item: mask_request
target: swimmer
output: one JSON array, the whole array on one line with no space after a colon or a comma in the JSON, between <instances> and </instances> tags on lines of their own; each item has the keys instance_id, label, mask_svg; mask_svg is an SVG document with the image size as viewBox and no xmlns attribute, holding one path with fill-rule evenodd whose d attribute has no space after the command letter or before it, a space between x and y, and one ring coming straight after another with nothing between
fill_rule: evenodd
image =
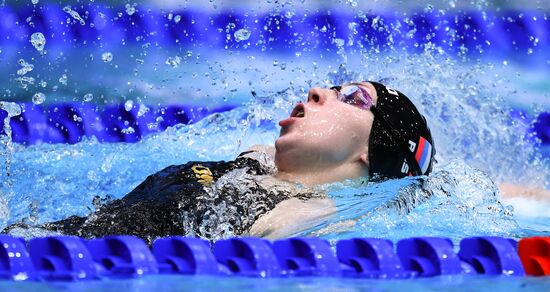
<instances>
[{"instance_id":1,"label":"swimmer","mask_svg":"<svg viewBox=\"0 0 550 292\"><path fill-rule=\"evenodd\" d=\"M235 235L261 236L271 239L288 235L293 225L303 229L335 212L334 203L326 195L315 190L315 186L339 181L368 177L370 181L428 175L432 171L436 149L426 119L403 93L377 82L358 82L327 88L313 88L309 90L307 101L294 106L289 118L280 121L281 132L274 146L257 145L240 154L235 160L211 162L193 161L180 165L171 165L148 177L133 190L123 197L106 203L86 217L75 216L31 228L20 222L10 226L3 231L20 236L29 235L32 228L64 234L91 238L117 234L129 234L139 236L151 244L155 238L173 235L198 236L212 240Z\"/></svg>"}]
</instances>

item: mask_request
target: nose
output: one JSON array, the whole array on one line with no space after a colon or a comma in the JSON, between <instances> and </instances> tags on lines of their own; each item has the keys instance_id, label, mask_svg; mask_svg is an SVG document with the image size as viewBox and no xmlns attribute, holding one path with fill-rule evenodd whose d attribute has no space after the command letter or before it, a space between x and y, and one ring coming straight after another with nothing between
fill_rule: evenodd
<instances>
[{"instance_id":1,"label":"nose","mask_svg":"<svg viewBox=\"0 0 550 292\"><path fill-rule=\"evenodd\" d=\"M324 104L333 94L332 94L331 90L318 87L314 87L309 90L308 95L308 103Z\"/></svg>"}]
</instances>

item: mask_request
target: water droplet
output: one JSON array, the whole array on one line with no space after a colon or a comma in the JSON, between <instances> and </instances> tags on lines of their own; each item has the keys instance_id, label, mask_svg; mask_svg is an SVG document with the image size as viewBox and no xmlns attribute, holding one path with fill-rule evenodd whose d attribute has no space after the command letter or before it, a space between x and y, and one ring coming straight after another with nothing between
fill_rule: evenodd
<instances>
[{"instance_id":1,"label":"water droplet","mask_svg":"<svg viewBox=\"0 0 550 292\"><path fill-rule=\"evenodd\" d=\"M135 132L134 128L130 126L128 128L124 129L121 130L121 133L126 134L131 134Z\"/></svg>"},{"instance_id":2,"label":"water droplet","mask_svg":"<svg viewBox=\"0 0 550 292\"><path fill-rule=\"evenodd\" d=\"M74 19L78 21L81 25L85 25L86 24L84 20L79 14L79 13L73 10L72 10L70 6L65 6L63 9L63 11L67 13Z\"/></svg>"},{"instance_id":3,"label":"water droplet","mask_svg":"<svg viewBox=\"0 0 550 292\"><path fill-rule=\"evenodd\" d=\"M131 111L133 107L133 100L128 100L124 103L124 107L126 111Z\"/></svg>"},{"instance_id":4,"label":"water droplet","mask_svg":"<svg viewBox=\"0 0 550 292\"><path fill-rule=\"evenodd\" d=\"M92 101L93 99L93 95L92 93L88 93L83 96L83 100L86 102Z\"/></svg>"},{"instance_id":5,"label":"water droplet","mask_svg":"<svg viewBox=\"0 0 550 292\"><path fill-rule=\"evenodd\" d=\"M168 57L166 61L165 60L165 64L169 65L173 68L177 68L180 64L181 62L181 58L178 56L174 56L176 57Z\"/></svg>"},{"instance_id":6,"label":"water droplet","mask_svg":"<svg viewBox=\"0 0 550 292\"><path fill-rule=\"evenodd\" d=\"M61 74L63 75L59 78L59 82L64 85L67 85L67 82L68 78L66 74Z\"/></svg>"},{"instance_id":7,"label":"water droplet","mask_svg":"<svg viewBox=\"0 0 550 292\"><path fill-rule=\"evenodd\" d=\"M32 98L32 102L37 105L42 104L45 100L46 98L44 94L40 92L38 92L34 94Z\"/></svg>"},{"instance_id":8,"label":"water droplet","mask_svg":"<svg viewBox=\"0 0 550 292\"><path fill-rule=\"evenodd\" d=\"M427 4L425 8L424 7L424 12L428 13L433 12L433 11L434 8L432 4Z\"/></svg>"},{"instance_id":9,"label":"water droplet","mask_svg":"<svg viewBox=\"0 0 550 292\"><path fill-rule=\"evenodd\" d=\"M14 79L18 84L19 82L19 86L24 89L27 89L29 85L33 85L35 83L35 79L32 77L23 76Z\"/></svg>"},{"instance_id":10,"label":"water droplet","mask_svg":"<svg viewBox=\"0 0 550 292\"><path fill-rule=\"evenodd\" d=\"M136 7L136 4L130 5L131 4L127 4L125 5L126 11L126 13L131 16L132 15L136 12L135 5Z\"/></svg>"},{"instance_id":11,"label":"water droplet","mask_svg":"<svg viewBox=\"0 0 550 292\"><path fill-rule=\"evenodd\" d=\"M0 101L0 109L1 109L5 110L8 114L8 117L12 117L20 115L22 110L21 111L21 106L16 103L12 102L8 102Z\"/></svg>"},{"instance_id":12,"label":"water droplet","mask_svg":"<svg viewBox=\"0 0 550 292\"><path fill-rule=\"evenodd\" d=\"M181 20L181 16L180 15L176 15L174 18L174 21L176 24L180 22Z\"/></svg>"},{"instance_id":13,"label":"water droplet","mask_svg":"<svg viewBox=\"0 0 550 292\"><path fill-rule=\"evenodd\" d=\"M243 28L238 30L234 33L234 36L237 42L248 40L251 34L249 30Z\"/></svg>"},{"instance_id":14,"label":"water droplet","mask_svg":"<svg viewBox=\"0 0 550 292\"><path fill-rule=\"evenodd\" d=\"M235 24L232 22L228 23L225 27L225 32L228 33L230 32L228 31L231 31L235 29Z\"/></svg>"},{"instance_id":15,"label":"water droplet","mask_svg":"<svg viewBox=\"0 0 550 292\"><path fill-rule=\"evenodd\" d=\"M106 52L102 54L102 58L103 62L108 63L110 63L112 61L113 57L112 53L108 52Z\"/></svg>"},{"instance_id":16,"label":"water droplet","mask_svg":"<svg viewBox=\"0 0 550 292\"><path fill-rule=\"evenodd\" d=\"M357 7L358 4L356 0L347 0L347 2L350 6L355 7Z\"/></svg>"},{"instance_id":17,"label":"water droplet","mask_svg":"<svg viewBox=\"0 0 550 292\"><path fill-rule=\"evenodd\" d=\"M332 39L332 41L335 45L336 44L337 47L343 47L345 43L345 41L344 40L339 38L334 38L336 39Z\"/></svg>"},{"instance_id":18,"label":"water droplet","mask_svg":"<svg viewBox=\"0 0 550 292\"><path fill-rule=\"evenodd\" d=\"M24 59L19 59L18 64L23 67L21 68L17 71L17 75L19 75L21 76L26 74L34 69L34 65L31 64L26 62Z\"/></svg>"},{"instance_id":19,"label":"water droplet","mask_svg":"<svg viewBox=\"0 0 550 292\"><path fill-rule=\"evenodd\" d=\"M35 5L39 3L39 0L31 0L32 4Z\"/></svg>"},{"instance_id":20,"label":"water droplet","mask_svg":"<svg viewBox=\"0 0 550 292\"><path fill-rule=\"evenodd\" d=\"M139 117L141 117L142 116L150 110L148 107L143 104L141 104L139 105L139 109L137 115Z\"/></svg>"}]
</instances>

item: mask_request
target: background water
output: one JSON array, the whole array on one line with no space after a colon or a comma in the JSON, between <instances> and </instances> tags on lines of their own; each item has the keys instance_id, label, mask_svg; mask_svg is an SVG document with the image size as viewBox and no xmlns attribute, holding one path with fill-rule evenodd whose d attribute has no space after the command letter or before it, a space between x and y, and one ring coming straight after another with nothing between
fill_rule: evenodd
<instances>
[{"instance_id":1,"label":"background water","mask_svg":"<svg viewBox=\"0 0 550 292\"><path fill-rule=\"evenodd\" d=\"M426 117L434 136L438 162L427 182L431 197L409 209L378 207L394 202L399 191L416 185L412 179L394 180L375 185L356 180L322 187L337 203L338 214L297 235L314 235L334 240L356 236L370 236L397 239L416 235L446 236L456 240L473 235L496 235L516 238L550 234L550 200L530 199L503 200L495 186L506 181L548 189L550 163L544 146L531 129L536 118L541 112L550 110L550 56L547 49L550 44L549 7L536 0L518 8L513 2L504 1L497 6L483 1L469 3L439 2L418 5L381 1L365 4L350 1L293 3L281 1L274 3L238 2L133 3L119 2L114 4L95 1L75 3L5 1L0 8L11 11L12 18L3 17L4 34L0 46L2 101L31 101L36 92L45 94L41 105L64 101L75 101L99 106L131 100L137 105L183 103L212 107L228 104L238 106L234 110L213 115L191 125L180 125L147 137L136 143L99 143L93 137L75 145L45 144L26 147L2 138L1 227L20 220L36 224L75 215L85 215L94 209L93 200L96 195L103 200L122 197L150 174L172 164L180 164L190 160L229 160L253 144L272 144L278 135L277 121L287 116L296 102L305 100L310 86L328 86L352 80L381 80L407 94ZM501 31L503 38L496 38L498 27L533 17L543 23L540 31ZM466 29L460 17L481 17L483 25ZM46 43L41 52L39 43L31 43L31 34L38 31L44 32ZM512 285L532 287L549 283L522 279ZM430 30L417 15L433 14ZM434 289L440 279L419 283L420 287ZM371 282L345 283L351 287L370 287ZM33 65L32 71L17 73L30 65L21 65L20 58ZM293 288L316 289L311 286L290 281ZM115 282L112 287L119 285L139 286L141 282ZM421 198L423 194L413 190L409 197ZM449 280L460 287L462 280ZM59 17L52 21L43 15Z\"/></svg>"}]
</instances>

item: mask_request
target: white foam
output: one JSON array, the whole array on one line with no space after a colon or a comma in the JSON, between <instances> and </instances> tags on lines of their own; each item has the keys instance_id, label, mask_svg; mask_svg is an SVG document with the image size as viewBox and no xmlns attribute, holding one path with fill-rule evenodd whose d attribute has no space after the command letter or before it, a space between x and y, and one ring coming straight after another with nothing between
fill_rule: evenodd
<instances>
[{"instance_id":1,"label":"white foam","mask_svg":"<svg viewBox=\"0 0 550 292\"><path fill-rule=\"evenodd\" d=\"M507 198L502 200L504 204L508 204L514 206L514 215L518 217L525 217L529 218L540 217L550 217L550 201L546 201L537 199L522 197L515 197L511 198Z\"/></svg>"}]
</instances>

